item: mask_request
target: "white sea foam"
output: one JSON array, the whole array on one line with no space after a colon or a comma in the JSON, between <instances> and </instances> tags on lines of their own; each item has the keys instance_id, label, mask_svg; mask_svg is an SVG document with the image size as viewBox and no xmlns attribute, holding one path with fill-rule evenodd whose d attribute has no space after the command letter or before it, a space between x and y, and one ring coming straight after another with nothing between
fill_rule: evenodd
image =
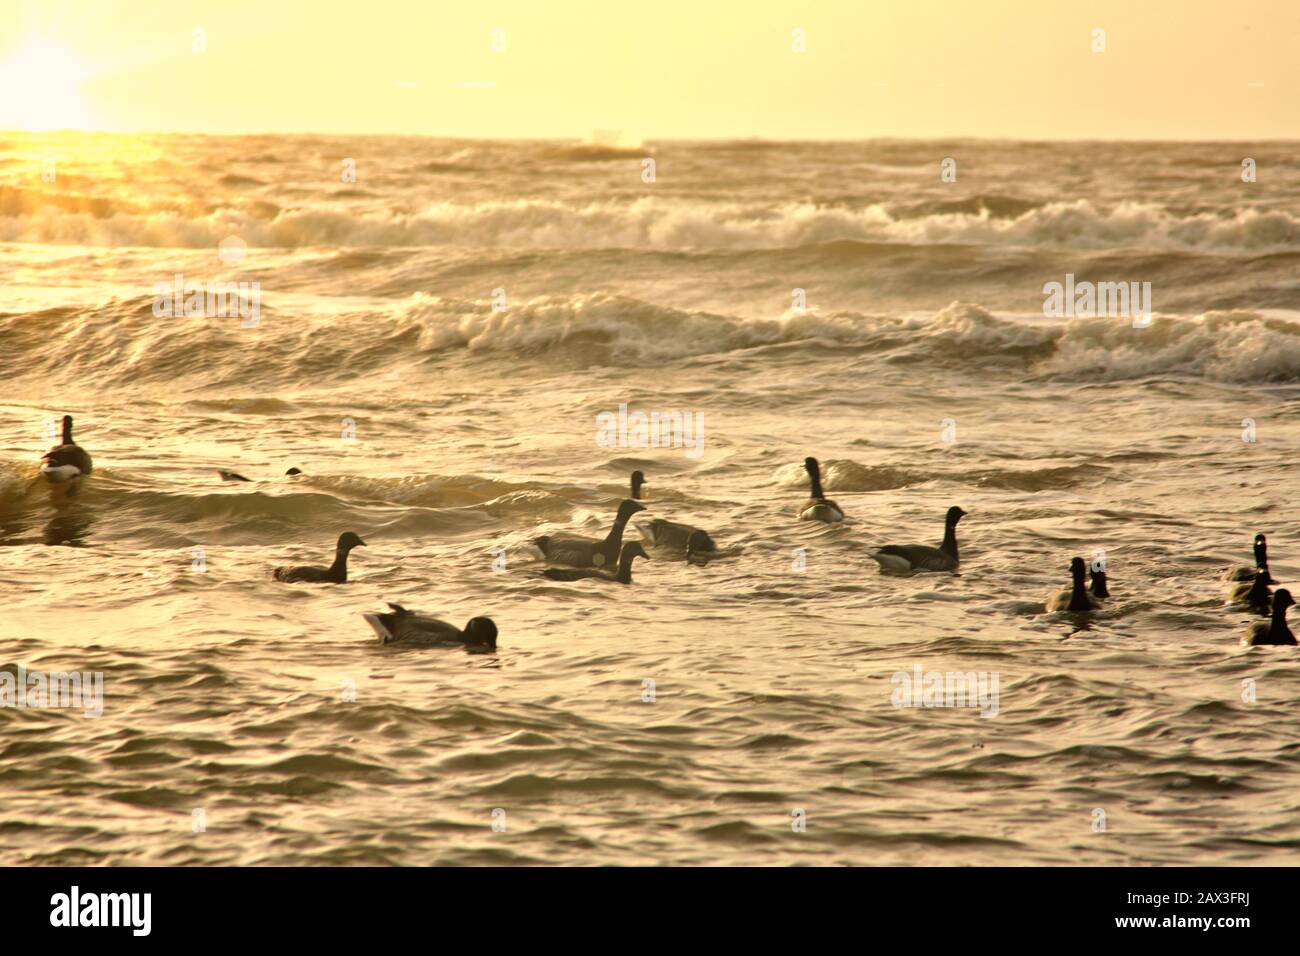
<instances>
[{"instance_id":1,"label":"white sea foam","mask_svg":"<svg viewBox=\"0 0 1300 956\"><path fill-rule=\"evenodd\" d=\"M235 208L222 208L197 218L169 211L146 214L122 212L109 216L39 207L28 214L0 216L0 241L173 248L206 248L237 234L251 247L298 248L318 246L373 247L440 246L563 250L577 249L735 250L785 248L839 241L896 243L1061 247L1095 250L1124 247L1160 250L1247 253L1300 250L1300 217L1283 210L1238 209L1230 213L1204 212L1177 214L1156 203L1123 202L1107 207L1085 199L1050 203L1009 218L985 211L904 216L885 202L853 207L800 202L758 203L643 198L620 201L577 202L546 199L507 199L468 203L439 200L413 212L392 212L327 203L283 210L271 219Z\"/></svg>"}]
</instances>

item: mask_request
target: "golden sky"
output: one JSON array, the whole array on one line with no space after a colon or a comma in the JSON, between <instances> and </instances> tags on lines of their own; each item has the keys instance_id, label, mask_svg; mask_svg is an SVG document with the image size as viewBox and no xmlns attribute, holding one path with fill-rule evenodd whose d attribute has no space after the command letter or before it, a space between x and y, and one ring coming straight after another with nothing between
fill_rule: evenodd
<instances>
[{"instance_id":1,"label":"golden sky","mask_svg":"<svg viewBox=\"0 0 1300 956\"><path fill-rule=\"evenodd\" d=\"M310 0L0 0L0 129L68 126L127 131L398 133L482 137L586 137L595 129L626 130L631 138L838 138L967 136L1060 139L1280 139L1300 135L1300 0L681 0ZM1092 52L1097 28L1105 30L1105 52ZM796 53L796 30L803 30L806 49Z\"/></svg>"}]
</instances>

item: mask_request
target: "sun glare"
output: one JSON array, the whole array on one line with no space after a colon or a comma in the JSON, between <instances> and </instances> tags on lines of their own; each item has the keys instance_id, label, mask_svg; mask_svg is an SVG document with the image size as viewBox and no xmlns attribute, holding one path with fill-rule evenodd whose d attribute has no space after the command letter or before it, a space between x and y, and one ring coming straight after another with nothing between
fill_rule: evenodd
<instances>
[{"instance_id":1,"label":"sun glare","mask_svg":"<svg viewBox=\"0 0 1300 956\"><path fill-rule=\"evenodd\" d=\"M0 129L16 129L32 131L45 131L64 128L85 129L89 124L80 89L87 72L74 57L61 47L38 38L33 38L0 66Z\"/></svg>"}]
</instances>

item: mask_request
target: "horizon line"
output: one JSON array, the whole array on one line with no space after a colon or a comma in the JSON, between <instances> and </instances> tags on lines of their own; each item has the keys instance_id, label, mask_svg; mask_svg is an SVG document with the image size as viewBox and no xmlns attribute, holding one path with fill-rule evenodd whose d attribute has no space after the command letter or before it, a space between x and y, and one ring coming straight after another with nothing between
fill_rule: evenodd
<instances>
[{"instance_id":1,"label":"horizon line","mask_svg":"<svg viewBox=\"0 0 1300 956\"><path fill-rule=\"evenodd\" d=\"M764 135L701 137L650 136L642 138L641 145L656 143L730 143L737 142L813 144L893 141L898 142L936 142L959 141L1059 144L1081 143L1176 144L1299 143L1300 136L1239 138L1170 137L1152 138L1128 137L1095 138L1065 137L1019 137L1010 135L952 134L924 136L890 135L811 137L776 137ZM0 136L102 135L107 136L185 136L237 138L242 137L362 137L476 141L481 142L516 142L559 143L602 146L589 140L569 135L537 136L472 135L405 132L239 131L220 131L140 129L123 130L67 128L44 130L0 129ZM633 152L640 146L610 146L605 148Z\"/></svg>"}]
</instances>

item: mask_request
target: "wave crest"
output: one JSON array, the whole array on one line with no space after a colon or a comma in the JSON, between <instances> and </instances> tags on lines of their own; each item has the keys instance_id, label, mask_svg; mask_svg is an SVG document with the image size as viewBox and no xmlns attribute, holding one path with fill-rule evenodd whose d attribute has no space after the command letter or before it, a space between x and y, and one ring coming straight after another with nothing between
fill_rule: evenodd
<instances>
[{"instance_id":1,"label":"wave crest","mask_svg":"<svg viewBox=\"0 0 1300 956\"><path fill-rule=\"evenodd\" d=\"M170 248L210 248L234 234L251 246L271 248L444 246L474 248L724 250L791 248L838 242L1059 247L1100 250L1122 247L1239 253L1300 250L1300 218L1282 210L1239 209L1229 215L1201 211L1180 215L1158 204L1125 202L1106 209L1086 200L1037 204L995 197L917 207L876 203L857 208L809 203L753 204L648 198L579 204L549 199L515 199L472 203L436 202L415 213L353 208L338 202L284 209L266 202L204 209L142 211L117 200L91 197L38 197L12 190L0 195L0 240Z\"/></svg>"},{"instance_id":2,"label":"wave crest","mask_svg":"<svg viewBox=\"0 0 1300 956\"><path fill-rule=\"evenodd\" d=\"M848 312L790 312L776 318L751 318L667 307L625 296L596 293L567 296L543 296L494 311L490 302L421 295L354 313L303 314L264 295L260 327L245 330L237 318L153 318L149 297L118 300L92 309L57 308L35 313L0 314L0 339L13 347L0 350L0 375L58 383L75 368L78 383L127 385L172 380L204 385L334 381L366 374L392 374L407 378L423 364L462 357L514 365L543 357L550 368L593 365L649 366L752 349L807 349L810 362L828 350L853 350L884 367L912 365L1003 376L1112 380L1181 374L1226 382L1300 382L1300 324L1247 311L1212 311L1196 317L1155 316L1148 328L1134 328L1127 319L1095 318L1055 321L997 316L976 304L955 302L931 316L887 316Z\"/></svg>"}]
</instances>

